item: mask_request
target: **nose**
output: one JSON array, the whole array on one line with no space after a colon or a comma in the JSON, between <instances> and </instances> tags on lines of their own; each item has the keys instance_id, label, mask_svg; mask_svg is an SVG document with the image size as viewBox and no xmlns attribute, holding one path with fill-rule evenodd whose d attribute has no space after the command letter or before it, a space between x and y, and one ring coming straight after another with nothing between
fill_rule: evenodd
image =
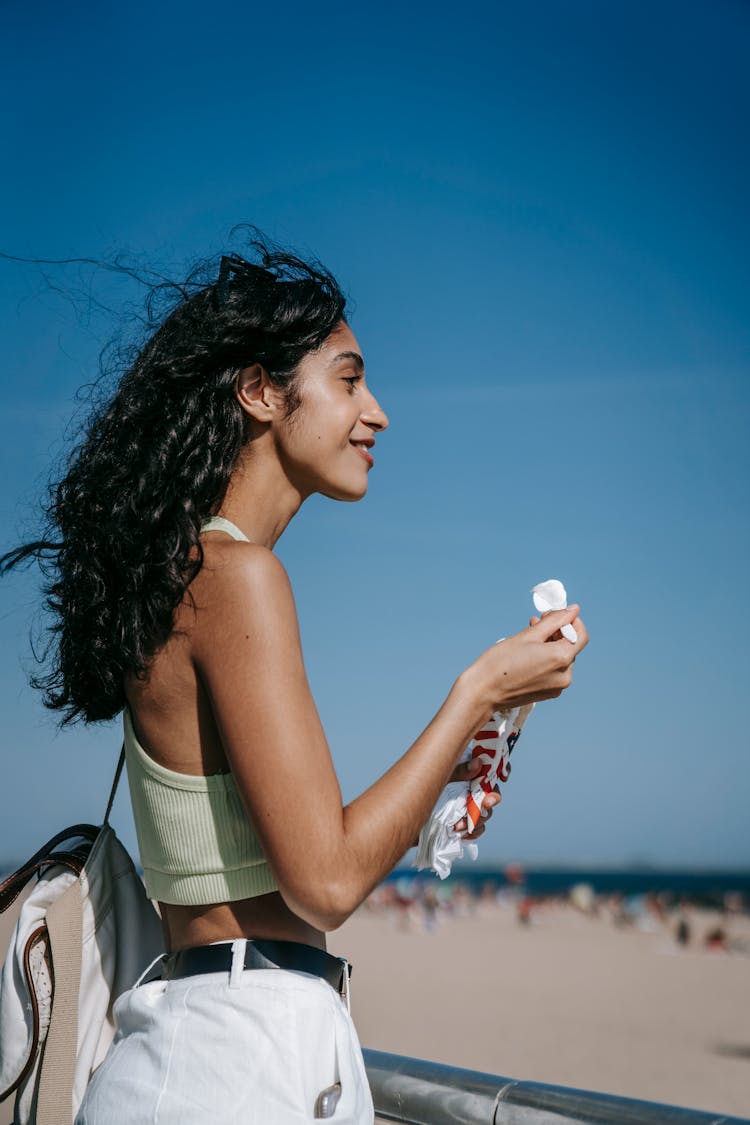
<instances>
[{"instance_id":1,"label":"nose","mask_svg":"<svg viewBox=\"0 0 750 1125\"><path fill-rule=\"evenodd\" d=\"M372 429L379 432L384 430L389 426L389 421L388 417L381 407L374 395L367 389L367 401L363 403L363 407L360 416L363 422Z\"/></svg>"}]
</instances>

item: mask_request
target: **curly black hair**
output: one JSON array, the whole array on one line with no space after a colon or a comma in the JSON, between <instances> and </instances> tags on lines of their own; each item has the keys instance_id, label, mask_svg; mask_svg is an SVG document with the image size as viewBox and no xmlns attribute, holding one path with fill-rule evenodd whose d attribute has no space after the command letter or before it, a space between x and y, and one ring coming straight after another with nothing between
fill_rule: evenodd
<instances>
[{"instance_id":1,"label":"curly black hair","mask_svg":"<svg viewBox=\"0 0 750 1125\"><path fill-rule=\"evenodd\" d=\"M255 231L246 256L225 256L212 282L197 282L198 269L182 284L165 283L173 298L170 310L124 371L112 398L93 410L67 462L63 479L50 485L42 537L0 556L0 575L25 560L36 559L46 579L44 604L51 615L49 644L39 660L47 669L30 681L44 692L44 706L62 713L61 726L81 719L86 723L111 719L125 706L124 677L146 677L151 660L172 633L175 612L204 562L199 536L202 523L219 509L243 446L249 440L248 421L233 392L238 371L256 362L264 367L274 385L283 389L289 413L297 408L296 372L302 357L319 347L343 319L346 301L334 277L317 261L307 262L274 246ZM154 327L154 296L166 288L162 282L151 285L147 319Z\"/></svg>"}]
</instances>

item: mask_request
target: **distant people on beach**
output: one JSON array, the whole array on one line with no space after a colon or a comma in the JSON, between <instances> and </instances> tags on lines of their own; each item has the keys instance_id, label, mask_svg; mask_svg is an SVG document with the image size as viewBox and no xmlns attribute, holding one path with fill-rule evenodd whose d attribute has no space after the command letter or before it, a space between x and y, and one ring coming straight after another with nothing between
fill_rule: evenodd
<instances>
[{"instance_id":1,"label":"distant people on beach","mask_svg":"<svg viewBox=\"0 0 750 1125\"><path fill-rule=\"evenodd\" d=\"M532 920L532 900L530 896L524 894L518 898L517 909L517 918L520 925L525 926L530 925Z\"/></svg>"},{"instance_id":2,"label":"distant people on beach","mask_svg":"<svg viewBox=\"0 0 750 1125\"><path fill-rule=\"evenodd\" d=\"M742 894L735 892L714 900L712 905L664 892L629 897L622 894L596 895L590 886L579 884L565 891L546 895L530 894L523 884L510 884L501 878L474 883L454 876L433 886L430 876L405 876L376 888L367 901L367 910L375 914L393 918L402 930L416 934L423 932L435 933L439 925L470 914L479 906L485 919L490 917L493 909L513 909L519 926L526 929L536 922L543 925L547 912L569 911L593 921L607 919L617 928L637 933L670 936L679 950L692 947L708 952L731 952L750 956L750 938L731 935L730 926L732 917L747 919L750 907Z\"/></svg>"},{"instance_id":3,"label":"distant people on beach","mask_svg":"<svg viewBox=\"0 0 750 1125\"><path fill-rule=\"evenodd\" d=\"M716 925L709 929L704 938L704 945L707 950L715 952L726 952L729 948L727 931L723 925Z\"/></svg>"},{"instance_id":4,"label":"distant people on beach","mask_svg":"<svg viewBox=\"0 0 750 1125\"><path fill-rule=\"evenodd\" d=\"M677 944L682 947L686 947L690 943L691 933L690 923L683 908L678 915L675 931L675 939Z\"/></svg>"}]
</instances>

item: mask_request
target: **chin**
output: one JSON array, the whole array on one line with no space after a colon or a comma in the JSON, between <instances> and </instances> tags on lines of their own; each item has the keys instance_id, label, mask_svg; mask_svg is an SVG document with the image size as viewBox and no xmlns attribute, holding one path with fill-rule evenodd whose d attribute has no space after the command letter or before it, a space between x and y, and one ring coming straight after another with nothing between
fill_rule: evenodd
<instances>
[{"instance_id":1,"label":"chin","mask_svg":"<svg viewBox=\"0 0 750 1125\"><path fill-rule=\"evenodd\" d=\"M330 486L319 490L321 494L333 500L343 502L354 503L364 498L368 490L368 483L366 480L363 485L356 488L349 487L345 488L340 486Z\"/></svg>"}]
</instances>

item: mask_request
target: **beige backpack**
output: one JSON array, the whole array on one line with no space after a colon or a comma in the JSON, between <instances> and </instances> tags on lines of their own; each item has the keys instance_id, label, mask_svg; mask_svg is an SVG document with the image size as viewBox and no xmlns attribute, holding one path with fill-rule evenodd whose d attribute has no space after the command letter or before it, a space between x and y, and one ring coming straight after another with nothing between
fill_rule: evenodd
<instances>
[{"instance_id":1,"label":"beige backpack","mask_svg":"<svg viewBox=\"0 0 750 1125\"><path fill-rule=\"evenodd\" d=\"M114 1036L113 1005L119 995L131 987L165 947L159 917L127 852L108 822L125 755L122 751L102 826L76 825L57 833L29 861L0 884L0 914L9 907L32 878L37 881L21 908L0 975L0 1102L15 1093L14 1125L72 1125L91 1075L104 1057Z\"/></svg>"}]
</instances>

